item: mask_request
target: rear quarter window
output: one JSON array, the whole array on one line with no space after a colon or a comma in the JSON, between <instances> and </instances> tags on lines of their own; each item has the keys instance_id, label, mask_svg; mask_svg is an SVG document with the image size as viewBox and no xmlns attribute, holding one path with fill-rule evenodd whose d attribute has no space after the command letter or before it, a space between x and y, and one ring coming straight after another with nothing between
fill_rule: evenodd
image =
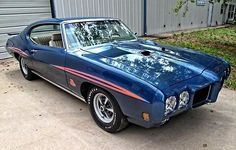
<instances>
[{"instance_id":1,"label":"rear quarter window","mask_svg":"<svg viewBox=\"0 0 236 150\"><path fill-rule=\"evenodd\" d=\"M58 47L63 48L62 40L61 36L60 25L50 24L46 24L48 25L42 25L34 27L31 31L29 35L31 40L32 41L36 44L52 47Z\"/></svg>"}]
</instances>

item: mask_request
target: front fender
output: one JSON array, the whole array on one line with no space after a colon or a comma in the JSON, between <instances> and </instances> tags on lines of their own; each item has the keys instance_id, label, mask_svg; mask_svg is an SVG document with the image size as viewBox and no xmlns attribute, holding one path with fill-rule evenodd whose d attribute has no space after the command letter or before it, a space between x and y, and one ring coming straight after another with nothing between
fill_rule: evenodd
<instances>
[{"instance_id":1,"label":"front fender","mask_svg":"<svg viewBox=\"0 0 236 150\"><path fill-rule=\"evenodd\" d=\"M154 95L154 100L150 103L143 102L133 98L122 95L119 93L111 91L111 93L116 99L122 111L129 121L130 122L134 123L147 128L158 125L163 121L164 115L164 111L165 106L164 101L165 97L163 93L160 90L156 89L152 94L151 92L149 93ZM149 114L150 116L150 121L145 121L143 118L142 113L144 113L144 112Z\"/></svg>"}]
</instances>

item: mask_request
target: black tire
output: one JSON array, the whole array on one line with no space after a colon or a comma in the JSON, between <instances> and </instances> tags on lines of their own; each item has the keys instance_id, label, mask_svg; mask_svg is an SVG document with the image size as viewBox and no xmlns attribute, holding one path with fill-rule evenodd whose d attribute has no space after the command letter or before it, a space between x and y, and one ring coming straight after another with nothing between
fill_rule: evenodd
<instances>
[{"instance_id":1,"label":"black tire","mask_svg":"<svg viewBox=\"0 0 236 150\"><path fill-rule=\"evenodd\" d=\"M104 130L111 133L115 133L119 131L120 131L126 127L127 127L128 123L127 119L126 118L123 114L117 102L113 96L104 90L100 88L96 87L95 87L91 89L90 88L87 99L88 101L90 112L97 125L103 129ZM106 96L109 100L109 104L110 102L112 105L113 112L114 112L112 116L114 116L111 118L113 118L111 122L107 123L101 120L95 110L96 109L94 105L97 105L95 104L94 103L96 94L97 96L98 94L102 94Z\"/></svg>"},{"instance_id":2,"label":"black tire","mask_svg":"<svg viewBox=\"0 0 236 150\"><path fill-rule=\"evenodd\" d=\"M25 58L23 57L19 57L19 61L20 69L22 74L25 79L30 81L35 79L36 77L36 75L32 73L31 69L27 67L27 65L23 62L25 62ZM23 66L24 64L24 68L23 70Z\"/></svg>"}]
</instances>

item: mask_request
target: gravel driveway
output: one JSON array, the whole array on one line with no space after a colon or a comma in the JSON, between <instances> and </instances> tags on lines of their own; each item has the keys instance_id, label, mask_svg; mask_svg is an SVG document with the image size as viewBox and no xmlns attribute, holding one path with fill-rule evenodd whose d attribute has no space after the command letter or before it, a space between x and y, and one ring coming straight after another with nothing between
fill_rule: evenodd
<instances>
[{"instance_id":1,"label":"gravel driveway","mask_svg":"<svg viewBox=\"0 0 236 150\"><path fill-rule=\"evenodd\" d=\"M213 104L204 106L190 111L174 118L167 124L163 127L147 129L138 126L132 125L124 131L117 134L110 134L103 131L95 124L90 115L86 104L41 79L30 82L23 79L18 66L18 62L13 59L4 60L0 60L0 150L14 149L31 150L37 149L42 150L46 149L50 150L97 149L104 149L108 150L123 149L153 149L157 150L162 149L167 149L171 150L176 149L221 149L236 150L236 92L226 89L222 90L219 97L218 102Z\"/></svg>"}]
</instances>

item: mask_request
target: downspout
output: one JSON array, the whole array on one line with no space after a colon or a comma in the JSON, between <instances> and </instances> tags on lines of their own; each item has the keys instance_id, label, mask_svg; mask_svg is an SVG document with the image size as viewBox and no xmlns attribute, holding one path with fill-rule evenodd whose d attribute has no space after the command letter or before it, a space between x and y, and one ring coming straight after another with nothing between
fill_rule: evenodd
<instances>
[{"instance_id":1,"label":"downspout","mask_svg":"<svg viewBox=\"0 0 236 150\"><path fill-rule=\"evenodd\" d=\"M226 22L226 18L225 20L226 16L226 11L227 7L226 3L223 3L223 8L224 6L223 10L222 23L223 24L227 23Z\"/></svg>"},{"instance_id":2,"label":"downspout","mask_svg":"<svg viewBox=\"0 0 236 150\"><path fill-rule=\"evenodd\" d=\"M144 0L144 20L143 24L144 26L143 31L145 37L147 34L147 0Z\"/></svg>"},{"instance_id":3,"label":"downspout","mask_svg":"<svg viewBox=\"0 0 236 150\"><path fill-rule=\"evenodd\" d=\"M210 17L210 21L208 26L210 26L211 27L213 22L213 18L214 10L214 2L213 1L209 1L209 2L212 6L211 14ZM209 16L210 10L209 12L208 10L208 18Z\"/></svg>"},{"instance_id":4,"label":"downspout","mask_svg":"<svg viewBox=\"0 0 236 150\"><path fill-rule=\"evenodd\" d=\"M213 19L214 9L215 5L214 7L214 2L211 4L213 4L212 9L211 22L212 25ZM218 26L218 24L215 25Z\"/></svg>"},{"instance_id":5,"label":"downspout","mask_svg":"<svg viewBox=\"0 0 236 150\"><path fill-rule=\"evenodd\" d=\"M56 16L56 14L55 7L54 0L50 0L51 12L52 19L53 18L57 17Z\"/></svg>"}]
</instances>

